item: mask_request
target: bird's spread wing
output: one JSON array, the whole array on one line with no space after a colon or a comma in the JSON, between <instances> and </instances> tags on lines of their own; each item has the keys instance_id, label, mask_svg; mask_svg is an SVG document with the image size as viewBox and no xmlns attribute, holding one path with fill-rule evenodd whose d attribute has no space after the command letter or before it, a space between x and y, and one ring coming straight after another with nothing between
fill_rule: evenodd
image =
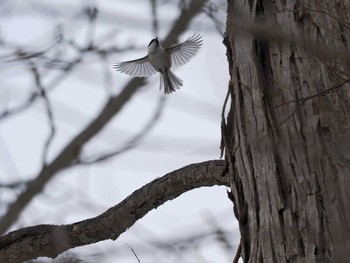
<instances>
[{"instance_id":1,"label":"bird's spread wing","mask_svg":"<svg viewBox=\"0 0 350 263\"><path fill-rule=\"evenodd\" d=\"M198 51L202 44L202 40L200 35L195 34L187 39L186 41L182 43L166 49L171 55L171 59L172 65L179 66L180 66L188 62Z\"/></svg>"},{"instance_id":2,"label":"bird's spread wing","mask_svg":"<svg viewBox=\"0 0 350 263\"><path fill-rule=\"evenodd\" d=\"M155 69L153 67L150 63L148 57L148 56L143 57L143 58L135 60L123 62L117 62L113 64L113 68L121 72L129 75L135 77L147 77L152 75L156 73Z\"/></svg>"}]
</instances>

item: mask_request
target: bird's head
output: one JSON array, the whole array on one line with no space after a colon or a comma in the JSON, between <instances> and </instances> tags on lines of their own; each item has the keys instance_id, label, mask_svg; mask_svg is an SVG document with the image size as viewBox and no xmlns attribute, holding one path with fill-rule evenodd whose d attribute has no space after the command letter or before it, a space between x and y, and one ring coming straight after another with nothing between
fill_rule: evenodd
<instances>
[{"instance_id":1,"label":"bird's head","mask_svg":"<svg viewBox=\"0 0 350 263\"><path fill-rule=\"evenodd\" d=\"M156 38L151 40L148 46L148 50L154 50L158 47L162 45L160 43L157 36Z\"/></svg>"},{"instance_id":2,"label":"bird's head","mask_svg":"<svg viewBox=\"0 0 350 263\"><path fill-rule=\"evenodd\" d=\"M151 40L148 46L148 47L152 46L156 46L159 45L159 41L157 36L156 38Z\"/></svg>"}]
</instances>

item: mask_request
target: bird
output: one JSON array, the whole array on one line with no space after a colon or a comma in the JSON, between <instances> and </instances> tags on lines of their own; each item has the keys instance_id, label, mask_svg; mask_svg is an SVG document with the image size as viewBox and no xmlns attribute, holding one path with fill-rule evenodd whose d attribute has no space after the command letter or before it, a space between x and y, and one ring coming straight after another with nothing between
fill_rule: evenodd
<instances>
[{"instance_id":1,"label":"bird","mask_svg":"<svg viewBox=\"0 0 350 263\"><path fill-rule=\"evenodd\" d=\"M144 57L134 60L122 62L117 62L113 64L113 68L122 73L124 73L133 77L148 77L159 72L160 74L160 82L159 91L164 87L164 93L167 94L174 92L183 85L183 81L172 72L171 67L174 66L180 66L186 64L199 50L203 42L201 35L195 34L189 37L188 37L186 41L168 48L163 48L157 37L151 40L148 46L148 54Z\"/></svg>"}]
</instances>

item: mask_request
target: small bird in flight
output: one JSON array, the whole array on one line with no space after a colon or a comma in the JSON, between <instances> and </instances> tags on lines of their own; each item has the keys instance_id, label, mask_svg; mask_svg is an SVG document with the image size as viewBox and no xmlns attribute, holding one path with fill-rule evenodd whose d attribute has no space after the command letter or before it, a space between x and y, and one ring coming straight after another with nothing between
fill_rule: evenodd
<instances>
[{"instance_id":1,"label":"small bird in flight","mask_svg":"<svg viewBox=\"0 0 350 263\"><path fill-rule=\"evenodd\" d=\"M173 73L170 69L172 65L179 66L186 64L198 51L202 44L201 36L195 34L182 43L168 48L163 48L157 37L150 42L148 46L148 55L142 58L124 62L118 62L112 65L116 70L134 77L148 77L158 72L160 73L160 90L164 87L165 95L174 92L182 86L183 81Z\"/></svg>"}]
</instances>

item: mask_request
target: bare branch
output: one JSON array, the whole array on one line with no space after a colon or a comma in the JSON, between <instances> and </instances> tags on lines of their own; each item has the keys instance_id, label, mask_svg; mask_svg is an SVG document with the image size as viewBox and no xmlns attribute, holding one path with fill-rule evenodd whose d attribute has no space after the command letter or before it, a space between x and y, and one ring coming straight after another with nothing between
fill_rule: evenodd
<instances>
[{"instance_id":1,"label":"bare branch","mask_svg":"<svg viewBox=\"0 0 350 263\"><path fill-rule=\"evenodd\" d=\"M233 260L233 263L238 263L239 261L240 256L241 258L242 248L241 242L240 242L237 249L236 253Z\"/></svg>"},{"instance_id":2,"label":"bare branch","mask_svg":"<svg viewBox=\"0 0 350 263\"><path fill-rule=\"evenodd\" d=\"M188 191L199 187L219 185L229 186L229 177L226 173L226 162L222 160L214 160L196 164L193 164L167 174L160 178L154 180L133 193L117 205L109 209L105 212L97 217L67 225L41 225L25 228L11 232L4 236L0 237L0 262L21 262L41 256L54 257L68 249L98 242L98 241L110 239L115 240L138 220L147 214L148 212ZM31 249L27 249L29 245Z\"/></svg>"},{"instance_id":3,"label":"bare branch","mask_svg":"<svg viewBox=\"0 0 350 263\"><path fill-rule=\"evenodd\" d=\"M139 263L141 263L141 262L133 248L128 244L127 245L134 255Z\"/></svg>"},{"instance_id":4,"label":"bare branch","mask_svg":"<svg viewBox=\"0 0 350 263\"><path fill-rule=\"evenodd\" d=\"M51 104L48 97L46 93L46 91L42 84L41 77L39 73L37 68L31 63L30 64L31 70L33 74L35 81L35 83L38 89L39 93L39 95L43 98L47 116L49 121L50 133L45 143L43 152L42 161L43 167L47 166L46 165L46 159L49 148L52 141L54 137L56 131Z\"/></svg>"},{"instance_id":5,"label":"bare branch","mask_svg":"<svg viewBox=\"0 0 350 263\"><path fill-rule=\"evenodd\" d=\"M153 32L155 36L157 36L159 31L159 27L157 11L157 0L150 0L151 4L152 16L152 22Z\"/></svg>"}]
</instances>

